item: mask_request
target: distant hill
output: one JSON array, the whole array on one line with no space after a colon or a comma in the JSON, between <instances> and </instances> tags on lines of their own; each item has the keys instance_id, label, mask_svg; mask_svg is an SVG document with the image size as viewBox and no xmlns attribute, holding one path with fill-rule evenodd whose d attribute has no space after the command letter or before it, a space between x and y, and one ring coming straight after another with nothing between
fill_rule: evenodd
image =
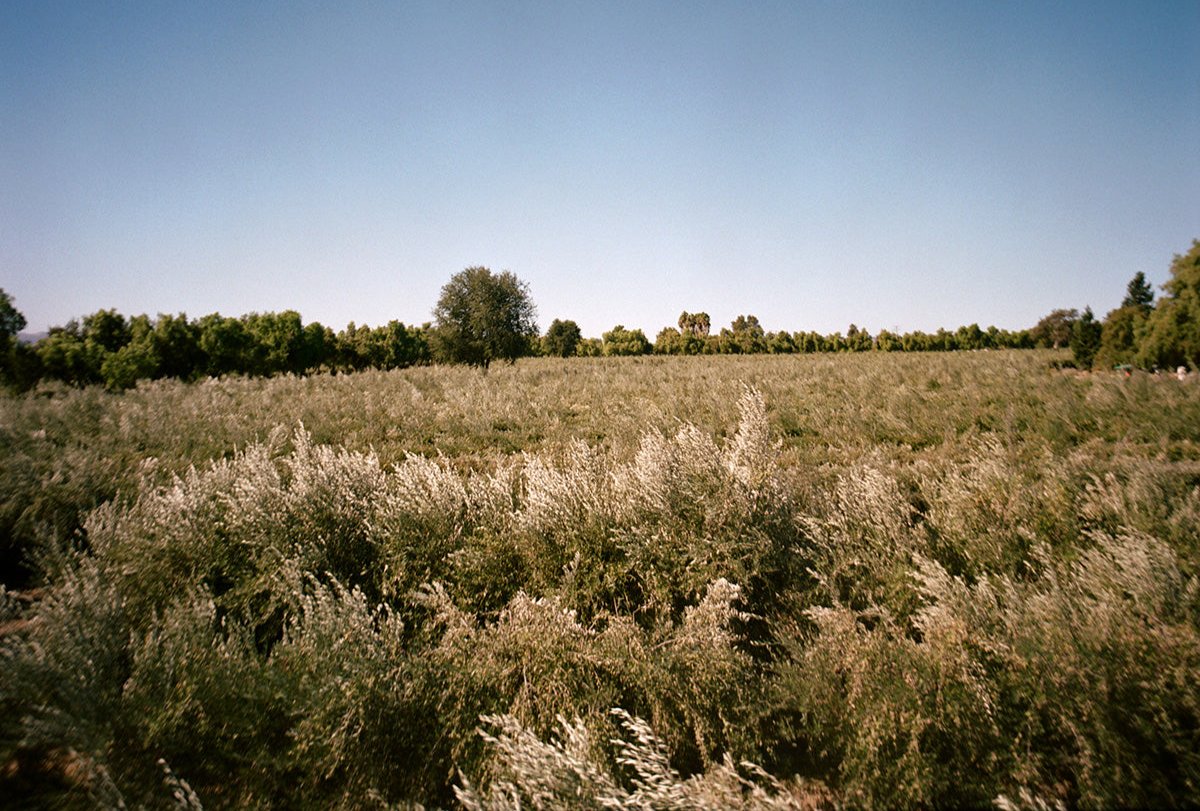
<instances>
[{"instance_id":1,"label":"distant hill","mask_svg":"<svg viewBox=\"0 0 1200 811\"><path fill-rule=\"evenodd\" d=\"M48 331L47 331L33 333L29 332L22 332L17 335L18 342L24 344L33 344L48 336Z\"/></svg>"}]
</instances>

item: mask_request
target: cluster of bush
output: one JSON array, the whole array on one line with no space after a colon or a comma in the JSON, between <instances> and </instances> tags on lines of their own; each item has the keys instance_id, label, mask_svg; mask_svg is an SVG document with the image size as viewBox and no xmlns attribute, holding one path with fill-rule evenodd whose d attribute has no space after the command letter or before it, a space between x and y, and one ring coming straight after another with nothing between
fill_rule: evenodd
<instances>
[{"instance_id":1,"label":"cluster of bush","mask_svg":"<svg viewBox=\"0 0 1200 811\"><path fill-rule=\"evenodd\" d=\"M287 430L164 482L149 468L137 493L101 504L85 518L82 550L45 555L45 590L32 602L0 590L0 793L39 802L162 807L393 807L405 803L474 808L768 808L968 806L1172 807L1200 800L1200 536L1200 469L1195 458L1148 458L1128 444L1081 443L1068 459L1037 440L969 432L933 453L857 454L833 473L789 467L760 393L745 389L723 439L685 422L605 446L575 441L478 465L410 454L394 465ZM1192 447L1196 424L1183 420L1178 449ZM1087 408L1106 408L1100 391Z\"/></svg>"}]
</instances>

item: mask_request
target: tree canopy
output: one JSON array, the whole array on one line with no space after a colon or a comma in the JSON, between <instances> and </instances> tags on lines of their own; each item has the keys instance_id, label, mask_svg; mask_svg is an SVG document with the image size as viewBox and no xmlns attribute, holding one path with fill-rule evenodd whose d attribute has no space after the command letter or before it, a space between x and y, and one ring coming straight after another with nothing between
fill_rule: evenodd
<instances>
[{"instance_id":1,"label":"tree canopy","mask_svg":"<svg viewBox=\"0 0 1200 811\"><path fill-rule=\"evenodd\" d=\"M1100 347L1093 365L1103 368L1109 368L1119 365L1132 364L1135 360L1135 354L1139 338L1143 331L1147 315L1140 307L1126 305L1109 312L1103 321Z\"/></svg>"},{"instance_id":2,"label":"tree canopy","mask_svg":"<svg viewBox=\"0 0 1200 811\"><path fill-rule=\"evenodd\" d=\"M27 324L25 317L14 307L11 296L0 288L0 344L5 344L16 336Z\"/></svg>"},{"instance_id":3,"label":"tree canopy","mask_svg":"<svg viewBox=\"0 0 1200 811\"><path fill-rule=\"evenodd\" d=\"M1171 277L1163 287L1166 295L1149 315L1145 327L1145 334L1137 354L1139 363L1145 366L1172 367L1182 365L1200 366L1200 240L1194 240L1190 250L1185 254L1175 256L1171 266Z\"/></svg>"},{"instance_id":4,"label":"tree canopy","mask_svg":"<svg viewBox=\"0 0 1200 811\"><path fill-rule=\"evenodd\" d=\"M711 320L709 314L705 312L691 313L683 311L678 320L678 328L681 333L690 335L702 338L708 336L711 328Z\"/></svg>"},{"instance_id":5,"label":"tree canopy","mask_svg":"<svg viewBox=\"0 0 1200 811\"><path fill-rule=\"evenodd\" d=\"M567 357L575 355L577 347L583 335L577 323L572 320L563 320L555 319L551 324L543 340L543 349L546 355L558 357Z\"/></svg>"},{"instance_id":6,"label":"tree canopy","mask_svg":"<svg viewBox=\"0 0 1200 811\"><path fill-rule=\"evenodd\" d=\"M1079 318L1079 312L1074 309L1056 309L1040 320L1030 331L1030 336L1036 346L1058 348L1068 344L1072 335L1074 323Z\"/></svg>"},{"instance_id":7,"label":"tree canopy","mask_svg":"<svg viewBox=\"0 0 1200 811\"><path fill-rule=\"evenodd\" d=\"M21 376L16 371L24 365L22 361L29 352L24 351L15 338L27 324L25 317L14 306L11 298L4 290L0 288L0 382L11 385Z\"/></svg>"},{"instance_id":8,"label":"tree canopy","mask_svg":"<svg viewBox=\"0 0 1200 811\"><path fill-rule=\"evenodd\" d=\"M432 335L433 351L437 360L481 366L485 369L495 360L513 361L529 352L533 340L537 338L536 311L526 284L508 270L495 275L486 267L470 267L454 275L444 287L434 310L435 328Z\"/></svg>"},{"instance_id":9,"label":"tree canopy","mask_svg":"<svg viewBox=\"0 0 1200 811\"><path fill-rule=\"evenodd\" d=\"M603 354L607 356L620 356L649 354L652 350L652 346L641 329L627 329L622 325L616 325L613 329L602 334Z\"/></svg>"}]
</instances>

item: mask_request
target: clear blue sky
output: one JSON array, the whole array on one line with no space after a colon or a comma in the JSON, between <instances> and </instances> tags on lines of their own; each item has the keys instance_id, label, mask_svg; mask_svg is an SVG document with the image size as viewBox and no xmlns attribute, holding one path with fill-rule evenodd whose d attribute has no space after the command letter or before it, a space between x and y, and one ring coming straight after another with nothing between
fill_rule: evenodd
<instances>
[{"instance_id":1,"label":"clear blue sky","mask_svg":"<svg viewBox=\"0 0 1200 811\"><path fill-rule=\"evenodd\" d=\"M1024 328L1055 307L1115 308L1137 270L1160 285L1171 259L1200 234L1200 2L654 2L433 3L9 2L0 15L0 282L36 331L108 306L129 314L185 311L190 316L290 309L328 325L425 322L448 277L470 264L510 270L529 283L543 330L553 318L574 318L589 336L621 323L654 334L684 309L708 311L716 327L751 312L769 329L932 329L969 323Z\"/></svg>"}]
</instances>

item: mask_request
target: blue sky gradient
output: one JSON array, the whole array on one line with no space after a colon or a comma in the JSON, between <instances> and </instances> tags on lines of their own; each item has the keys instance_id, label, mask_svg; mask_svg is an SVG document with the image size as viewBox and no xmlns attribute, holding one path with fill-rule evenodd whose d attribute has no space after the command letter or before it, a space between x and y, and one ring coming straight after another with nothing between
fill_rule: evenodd
<instances>
[{"instance_id":1,"label":"blue sky gradient","mask_svg":"<svg viewBox=\"0 0 1200 811\"><path fill-rule=\"evenodd\" d=\"M714 327L751 312L770 330L933 329L971 323L1024 328L1055 307L1115 308L1134 272L1163 283L1171 257L1200 237L1200 2L1181 2L421 3L17 2L0 15L0 279L35 331L108 306L128 313L296 311L330 326L428 321L442 284L470 264L512 271L530 284L543 330L553 318L572 318L593 337L619 323L654 334L685 310L710 312Z\"/></svg>"}]
</instances>

